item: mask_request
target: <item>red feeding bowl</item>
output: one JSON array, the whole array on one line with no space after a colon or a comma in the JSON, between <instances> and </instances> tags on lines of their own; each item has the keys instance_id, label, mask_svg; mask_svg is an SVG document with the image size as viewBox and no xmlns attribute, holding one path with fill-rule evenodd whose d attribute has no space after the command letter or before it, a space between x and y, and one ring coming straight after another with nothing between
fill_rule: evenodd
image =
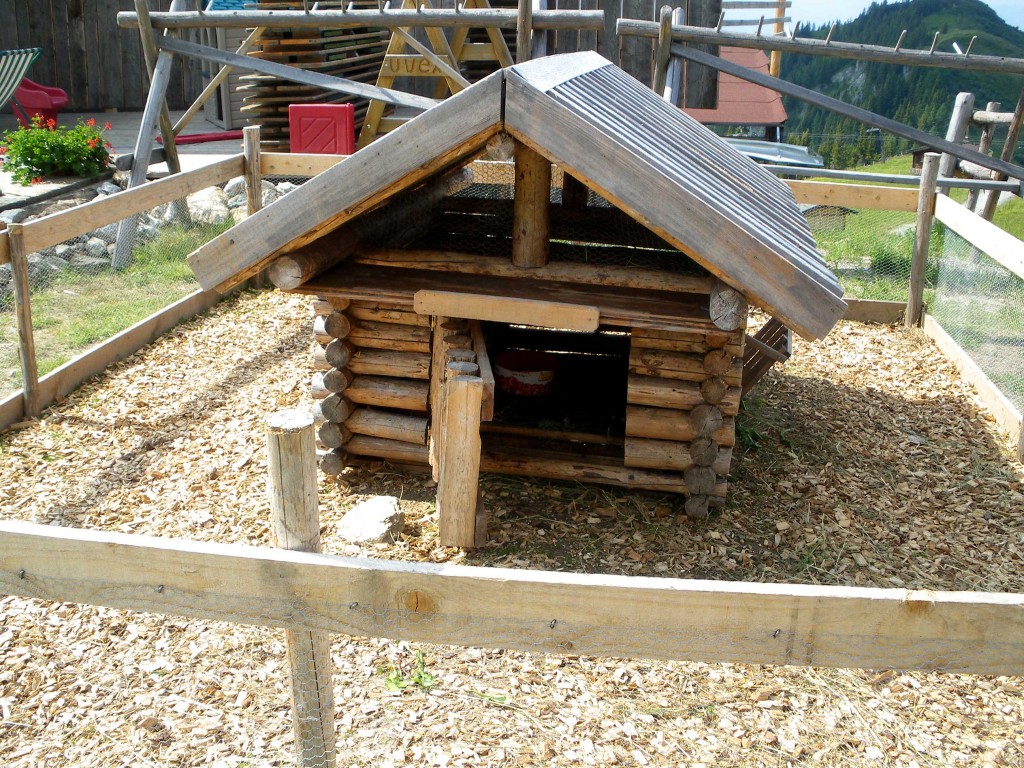
<instances>
[{"instance_id":1,"label":"red feeding bowl","mask_svg":"<svg viewBox=\"0 0 1024 768\"><path fill-rule=\"evenodd\" d=\"M526 396L536 396L548 394L553 389L558 362L554 356L544 352L525 350L510 350L495 357L495 370L496 384L501 391L511 394Z\"/></svg>"}]
</instances>

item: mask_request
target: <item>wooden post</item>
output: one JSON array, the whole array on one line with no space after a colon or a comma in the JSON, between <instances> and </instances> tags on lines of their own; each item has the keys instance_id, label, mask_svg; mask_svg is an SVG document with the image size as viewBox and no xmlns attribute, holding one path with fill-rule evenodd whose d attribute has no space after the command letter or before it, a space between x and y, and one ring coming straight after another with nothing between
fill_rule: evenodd
<instances>
[{"instance_id":1,"label":"wooden post","mask_svg":"<svg viewBox=\"0 0 1024 768\"><path fill-rule=\"evenodd\" d=\"M268 489L271 507L271 528L275 545L284 549L307 552L320 552L320 527L317 494L317 470L312 416L300 410L284 410L268 418ZM323 631L305 630L299 631L287 630L286 635L291 676L294 731L298 766L335 766L335 724L329 634Z\"/></svg>"},{"instance_id":2,"label":"wooden post","mask_svg":"<svg viewBox=\"0 0 1024 768\"><path fill-rule=\"evenodd\" d=\"M533 268L544 266L548 261L549 239L549 203L551 179L551 165L544 156L520 142L515 143L515 163L514 220L512 254L512 263L518 267Z\"/></svg>"},{"instance_id":3,"label":"wooden post","mask_svg":"<svg viewBox=\"0 0 1024 768\"><path fill-rule=\"evenodd\" d=\"M959 145L965 137L974 107L974 94L967 92L962 92L957 95L945 140ZM947 177L951 176L958 159L949 153L943 153L938 168L938 176ZM937 192L941 194L948 194L948 187L939 187Z\"/></svg>"},{"instance_id":4,"label":"wooden post","mask_svg":"<svg viewBox=\"0 0 1024 768\"><path fill-rule=\"evenodd\" d=\"M1001 152L1000 158L1007 162L1012 162L1024 121L1024 89L1022 89L1009 126L1006 141ZM1000 194L997 190L986 191L982 201L981 217L988 221L992 220ZM1000 181L1008 178L1005 174L998 174L994 177Z\"/></svg>"},{"instance_id":5,"label":"wooden post","mask_svg":"<svg viewBox=\"0 0 1024 768\"><path fill-rule=\"evenodd\" d=\"M657 95L664 97L667 79L668 66L671 58L672 32L671 28L673 11L670 6L666 5L660 8L660 21L658 42L656 50L655 67L652 88Z\"/></svg>"},{"instance_id":6,"label":"wooden post","mask_svg":"<svg viewBox=\"0 0 1024 768\"><path fill-rule=\"evenodd\" d=\"M22 233L23 226L19 223L10 223L8 227L8 237L17 324L19 340L19 352L22 374L22 385L25 416L29 418L36 418L40 412L38 370L34 342L31 309L31 290L27 259L23 246Z\"/></svg>"},{"instance_id":7,"label":"wooden post","mask_svg":"<svg viewBox=\"0 0 1024 768\"><path fill-rule=\"evenodd\" d=\"M779 0L776 13L773 31L776 36L781 35L784 31L784 23L782 20L786 14L786 9L785 0ZM769 74L773 77L780 78L781 66L781 51L773 50L770 54L770 59Z\"/></svg>"},{"instance_id":8,"label":"wooden post","mask_svg":"<svg viewBox=\"0 0 1024 768\"><path fill-rule=\"evenodd\" d=\"M160 53L155 42L152 25L150 21L148 4L147 0L135 0L135 5L139 18L140 38L149 77L153 77L155 69ZM158 120L159 128L163 141L167 165L172 174L180 171L180 165L175 140L175 134L165 100L161 106ZM170 9L174 11L184 11L184 0L175 0Z\"/></svg>"},{"instance_id":9,"label":"wooden post","mask_svg":"<svg viewBox=\"0 0 1024 768\"><path fill-rule=\"evenodd\" d=\"M444 387L444 436L437 493L439 536L441 545L467 548L475 546L479 472L481 454L480 419L483 384L481 377L457 375L449 378Z\"/></svg>"},{"instance_id":10,"label":"wooden post","mask_svg":"<svg viewBox=\"0 0 1024 768\"><path fill-rule=\"evenodd\" d=\"M718 104L718 73L714 69L688 61L685 68L684 102L682 106L693 108L716 108ZM720 17L723 0L688 0L686 16L688 25L702 27L715 27ZM692 46L698 50L718 56L718 46L704 44Z\"/></svg>"},{"instance_id":11,"label":"wooden post","mask_svg":"<svg viewBox=\"0 0 1024 768\"><path fill-rule=\"evenodd\" d=\"M243 147L244 171L247 206L246 216L250 216L262 209L262 181L260 135L260 125L246 126L243 130ZM266 280L266 272L262 271L254 275L252 281L252 287L258 290L265 288Z\"/></svg>"},{"instance_id":12,"label":"wooden post","mask_svg":"<svg viewBox=\"0 0 1024 768\"><path fill-rule=\"evenodd\" d=\"M516 43L516 63L523 63L530 60L532 51L532 10L533 0L519 0Z\"/></svg>"},{"instance_id":13,"label":"wooden post","mask_svg":"<svg viewBox=\"0 0 1024 768\"><path fill-rule=\"evenodd\" d=\"M920 322L923 304L924 283L931 231L935 208L936 180L939 172L940 156L936 153L926 153L923 162L917 211L916 232L908 293L908 301L904 321L906 327L916 327Z\"/></svg>"},{"instance_id":14,"label":"wooden post","mask_svg":"<svg viewBox=\"0 0 1024 768\"><path fill-rule=\"evenodd\" d=\"M979 145L979 151L988 154L991 150L992 140L996 130L995 124L991 123L986 123L983 127ZM974 211L977 206L980 192L976 189L969 190L965 206L968 210ZM986 106L986 111L995 113L999 111L1001 104L998 102L988 102ZM990 172L989 176L994 179L998 176L997 172Z\"/></svg>"}]
</instances>

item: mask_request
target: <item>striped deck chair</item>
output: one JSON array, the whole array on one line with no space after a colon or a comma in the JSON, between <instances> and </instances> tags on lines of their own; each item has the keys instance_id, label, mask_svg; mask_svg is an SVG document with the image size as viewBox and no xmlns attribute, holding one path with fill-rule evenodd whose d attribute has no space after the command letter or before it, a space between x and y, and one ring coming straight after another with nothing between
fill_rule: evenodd
<instances>
[{"instance_id":1,"label":"striped deck chair","mask_svg":"<svg viewBox=\"0 0 1024 768\"><path fill-rule=\"evenodd\" d=\"M29 68L42 52L42 48L31 48L27 49L0 50L0 110L10 101L14 109L21 113L27 123L30 123L30 118L15 98L14 94L24 78Z\"/></svg>"}]
</instances>

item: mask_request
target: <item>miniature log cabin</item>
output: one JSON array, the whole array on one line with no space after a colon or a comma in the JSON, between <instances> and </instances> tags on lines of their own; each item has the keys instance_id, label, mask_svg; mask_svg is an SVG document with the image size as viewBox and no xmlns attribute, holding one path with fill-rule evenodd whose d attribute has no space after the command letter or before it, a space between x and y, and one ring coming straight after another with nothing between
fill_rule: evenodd
<instances>
[{"instance_id":1,"label":"miniature log cabin","mask_svg":"<svg viewBox=\"0 0 1024 768\"><path fill-rule=\"evenodd\" d=\"M790 328L813 340L826 334L845 310L841 289L821 258L791 192L782 183L596 53L580 53L537 60L496 72L373 143L198 250L189 260L203 287L227 288L268 265L276 286L314 296L316 352L313 390L319 401L324 471L336 472L358 456L431 466L437 480L441 543L470 547L479 536L477 479L480 470L683 493L687 513L698 517L725 500L742 385L745 345L769 363ZM773 317L768 344L745 337L748 302ZM512 146L515 161L480 160Z\"/></svg>"}]
</instances>

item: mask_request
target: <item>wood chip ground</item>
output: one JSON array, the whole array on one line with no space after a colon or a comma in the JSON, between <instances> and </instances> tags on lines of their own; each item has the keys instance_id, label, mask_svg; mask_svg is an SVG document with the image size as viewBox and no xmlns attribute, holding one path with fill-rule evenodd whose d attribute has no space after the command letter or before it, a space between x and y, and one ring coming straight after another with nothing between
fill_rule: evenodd
<instances>
[{"instance_id":1,"label":"wood chip ground","mask_svg":"<svg viewBox=\"0 0 1024 768\"><path fill-rule=\"evenodd\" d=\"M491 511L490 544L471 555L437 546L433 491L426 478L376 464L320 484L325 551L379 557L623 574L955 590L1024 591L1024 474L952 365L917 331L843 323L823 343L799 343L785 371L774 370L749 397L727 506L704 522L689 521L671 497L486 475L481 484ZM1024 697L1021 678L851 670L823 670L543 655L430 646L337 636L333 641L339 756L342 766L1024 766ZM51 524L224 542L269 545L264 426L268 412L308 402L310 317L306 300L274 293L246 294L171 333L48 411L42 419L0 437L0 516ZM76 766L293 766L283 632L0 597L0 762L9 768ZM408 524L400 542L358 549L330 535L345 509L372 494L399 496ZM390 690L386 680L416 681L417 652L435 683Z\"/></svg>"}]
</instances>

